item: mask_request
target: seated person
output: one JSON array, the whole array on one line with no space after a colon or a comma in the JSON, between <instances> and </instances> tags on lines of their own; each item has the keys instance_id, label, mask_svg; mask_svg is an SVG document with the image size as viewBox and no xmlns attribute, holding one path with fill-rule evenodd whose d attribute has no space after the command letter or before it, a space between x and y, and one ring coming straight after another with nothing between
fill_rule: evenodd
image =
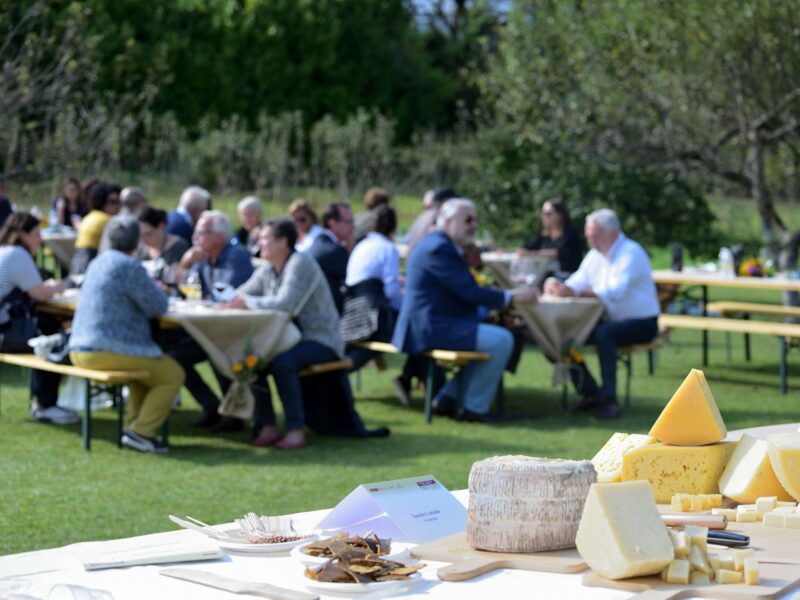
<instances>
[{"instance_id":1,"label":"seated person","mask_svg":"<svg viewBox=\"0 0 800 600\"><path fill-rule=\"evenodd\" d=\"M236 237L241 245L253 256L258 256L258 232L261 225L262 213L262 207L261 202L257 196L249 196L242 199L237 206L237 213L241 226L236 232Z\"/></svg>"},{"instance_id":2,"label":"seated person","mask_svg":"<svg viewBox=\"0 0 800 600\"><path fill-rule=\"evenodd\" d=\"M305 416L299 371L312 364L342 359L344 347L339 334L339 317L328 286L319 266L312 257L296 251L296 227L290 218L280 218L266 222L260 233L261 256L270 263L260 267L248 281L238 289L236 299L225 306L233 308L274 309L292 313L302 333L302 340L291 349L276 356L269 365L285 414L285 432L282 436L277 428L268 385L258 383L254 393L256 403L254 426L257 435L252 444L258 446L274 446L281 449L293 449L305 446Z\"/></svg>"},{"instance_id":3,"label":"seated person","mask_svg":"<svg viewBox=\"0 0 800 600\"><path fill-rule=\"evenodd\" d=\"M309 252L317 261L326 278L339 314L343 311L343 297L342 290L344 286L350 250L353 244L354 220L352 212L347 203L330 203L323 213L322 220L325 229L314 241Z\"/></svg>"},{"instance_id":4,"label":"seated person","mask_svg":"<svg viewBox=\"0 0 800 600\"><path fill-rule=\"evenodd\" d=\"M598 298L605 306L607 320L598 324L588 341L596 344L603 385L599 388L583 362L579 364L580 372L570 371L576 388L585 397L575 410L595 410L598 418L615 418L621 414L616 395L617 347L653 341L657 333L660 307L648 257L642 246L626 237L621 231L618 216L611 209L601 209L587 215L585 223L585 235L592 249L582 261L578 270L563 283L551 278L545 282L545 293L562 297L578 296Z\"/></svg>"},{"instance_id":5,"label":"seated person","mask_svg":"<svg viewBox=\"0 0 800 600\"><path fill-rule=\"evenodd\" d=\"M122 189L120 193L120 208L118 213L109 220L104 229L98 249L98 255L110 249L110 243L108 239L108 232L112 223L122 220L131 220L136 222L141 211L147 207L147 201L144 193L141 188L129 186ZM137 250L136 258L141 260L143 258Z\"/></svg>"},{"instance_id":6,"label":"seated person","mask_svg":"<svg viewBox=\"0 0 800 600\"><path fill-rule=\"evenodd\" d=\"M227 215L219 211L206 211L199 218L193 237L193 246L185 252L180 262L180 271L192 273L200 279L203 298L214 298L215 284L221 281L226 285L237 287L246 282L253 272L250 256L233 237L232 227ZM243 430L244 423L241 419L219 415L220 400L195 370L195 365L208 359L207 354L197 342L185 333L169 353L186 371L185 386L201 406L204 413L191 425L195 427L209 428L214 432ZM228 380L212 368L223 391L227 388Z\"/></svg>"},{"instance_id":7,"label":"seated person","mask_svg":"<svg viewBox=\"0 0 800 600\"><path fill-rule=\"evenodd\" d=\"M373 187L366 192L363 201L366 210L355 215L355 241L357 242L364 238L370 230L370 228L374 222L373 211L383 205L390 205L391 201L391 197L388 191L379 187Z\"/></svg>"},{"instance_id":8,"label":"seated person","mask_svg":"<svg viewBox=\"0 0 800 600\"><path fill-rule=\"evenodd\" d=\"M109 232L110 250L94 260L87 271L82 288L81 298L75 313L69 345L71 362L77 366L91 369L120 371L133 370L147 370L150 377L129 383L128 420L121 440L122 444L142 452L166 453L169 448L156 438L156 432L169 416L173 400L183 384L184 371L171 357L164 355L152 338L149 321L167 311L167 298L149 277L138 261L131 256L139 246L139 230L136 221L113 222Z\"/></svg>"},{"instance_id":9,"label":"seated person","mask_svg":"<svg viewBox=\"0 0 800 600\"><path fill-rule=\"evenodd\" d=\"M446 187L426 192L423 212L415 219L410 228L406 240L409 255L422 238L435 229L435 225L436 217L441 206L446 200L458 197L452 188Z\"/></svg>"},{"instance_id":10,"label":"seated person","mask_svg":"<svg viewBox=\"0 0 800 600\"><path fill-rule=\"evenodd\" d=\"M165 270L169 270L170 266L178 263L191 246L182 238L166 231L166 223L167 215L165 211L152 207L145 207L138 217L141 244L138 253L144 262L154 264L153 269L146 268L151 276L165 282Z\"/></svg>"},{"instance_id":11,"label":"seated person","mask_svg":"<svg viewBox=\"0 0 800 600\"><path fill-rule=\"evenodd\" d=\"M52 207L55 211L56 217L56 222L50 225L58 224L78 229L82 218L88 213L81 185L77 178L73 177L66 177L62 184L62 195L54 199L52 203Z\"/></svg>"},{"instance_id":12,"label":"seated person","mask_svg":"<svg viewBox=\"0 0 800 600\"><path fill-rule=\"evenodd\" d=\"M167 214L167 232L182 237L187 243L191 244L194 230L199 218L202 213L210 208L211 196L209 192L203 188L198 186L192 186L185 188L180 197L178 209Z\"/></svg>"},{"instance_id":13,"label":"seated person","mask_svg":"<svg viewBox=\"0 0 800 600\"><path fill-rule=\"evenodd\" d=\"M120 186L101 182L97 182L91 189L89 200L91 210L82 220L79 227L75 244L75 252L71 260L70 273L74 275L81 275L85 273L89 263L97 256L100 243L104 228L110 219L119 212L120 204Z\"/></svg>"},{"instance_id":14,"label":"seated person","mask_svg":"<svg viewBox=\"0 0 800 600\"><path fill-rule=\"evenodd\" d=\"M50 279L43 281L33 259L41 243L39 220L28 212L10 214L0 232L0 335L11 326L13 315L9 313L10 304L16 295L22 295L21 302L44 302L65 289L63 282ZM30 412L38 423L70 424L79 421L80 417L75 413L57 406L60 374L33 370L31 382L31 396L35 399ZM40 332L46 336L63 330L57 320L48 314L41 313L36 315Z\"/></svg>"},{"instance_id":15,"label":"seated person","mask_svg":"<svg viewBox=\"0 0 800 600\"><path fill-rule=\"evenodd\" d=\"M512 301L534 303L538 293L531 289L504 291L479 286L474 279L464 258L464 247L473 242L477 227L477 219L474 203L465 199L450 199L443 204L437 218L437 230L424 237L407 260L406 288L392 343L404 352L415 355L432 349L444 349L487 352L492 356L488 361L473 362L461 369L456 377L461 379L462 399L457 398L458 383L455 378L442 388L434 400L434 409L437 414L452 415L465 420L485 420L513 347L512 334L504 328L479 322L478 306L502 309ZM455 413L458 400L464 400L460 412Z\"/></svg>"},{"instance_id":16,"label":"seated person","mask_svg":"<svg viewBox=\"0 0 800 600\"><path fill-rule=\"evenodd\" d=\"M297 245L295 249L299 252L304 252L310 249L315 239L322 233L323 229L317 223L317 218L316 214L310 205L304 199L296 199L290 205L288 209L288 214L294 221L297 231Z\"/></svg>"},{"instance_id":17,"label":"seated person","mask_svg":"<svg viewBox=\"0 0 800 600\"><path fill-rule=\"evenodd\" d=\"M559 265L558 272L566 274L574 273L578 268L585 251L585 246L577 230L572 224L564 201L557 197L545 201L542 206L541 217L542 229L526 243L519 253L523 255L542 256L557 259Z\"/></svg>"}]
</instances>

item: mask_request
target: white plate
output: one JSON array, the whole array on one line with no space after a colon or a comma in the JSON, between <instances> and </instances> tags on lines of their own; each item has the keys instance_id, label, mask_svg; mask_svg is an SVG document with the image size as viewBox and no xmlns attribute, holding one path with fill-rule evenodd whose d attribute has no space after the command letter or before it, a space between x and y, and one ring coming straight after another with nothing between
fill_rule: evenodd
<instances>
[{"instance_id":1,"label":"white plate","mask_svg":"<svg viewBox=\"0 0 800 600\"><path fill-rule=\"evenodd\" d=\"M324 557L312 556L304 552L304 547L314 540L310 540L300 545L294 547L290 555L306 566L318 566L328 561L330 557ZM399 560L408 556L409 551L415 544L392 542L391 546L392 550L390 554L378 556L379 558L387 560Z\"/></svg>"},{"instance_id":2,"label":"white plate","mask_svg":"<svg viewBox=\"0 0 800 600\"><path fill-rule=\"evenodd\" d=\"M311 590L326 595L332 595L350 597L363 594L369 594L380 592L380 595L391 595L385 592L397 593L402 592L419 581L421 577L421 573L417 572L410 575L407 580L397 580L362 584L356 583L343 583L308 581L306 583L306 587Z\"/></svg>"},{"instance_id":3,"label":"white plate","mask_svg":"<svg viewBox=\"0 0 800 600\"><path fill-rule=\"evenodd\" d=\"M288 551L301 545L307 544L314 540L318 536L312 535L295 541L267 544L249 543L244 541L239 543L215 540L220 548L224 550L245 553L253 553L260 554L284 552ZM237 529L224 531L229 535L237 535L240 531Z\"/></svg>"}]
</instances>

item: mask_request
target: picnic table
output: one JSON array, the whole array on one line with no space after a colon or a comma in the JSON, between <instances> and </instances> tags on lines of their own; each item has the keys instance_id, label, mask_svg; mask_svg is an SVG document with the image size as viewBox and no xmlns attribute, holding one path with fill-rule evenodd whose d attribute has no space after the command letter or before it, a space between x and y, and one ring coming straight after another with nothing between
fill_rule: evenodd
<instances>
[{"instance_id":1,"label":"picnic table","mask_svg":"<svg viewBox=\"0 0 800 600\"><path fill-rule=\"evenodd\" d=\"M42 240L50 249L53 255L60 264L68 268L75 250L75 244L77 237L77 232L70 228L63 228L56 231L51 231L47 229L42 230L41 235Z\"/></svg>"},{"instance_id":2,"label":"picnic table","mask_svg":"<svg viewBox=\"0 0 800 600\"><path fill-rule=\"evenodd\" d=\"M18 593L26 593L34 597L45 597L50 589L57 584L70 584L111 593L114 600L138 600L142 598L192 598L196 600L221 600L234 597L228 592L160 575L160 568L173 565L154 565L91 571L84 571L76 555L85 542L62 547L10 555L0 557L0 586L5 582L18 585ZM421 571L422 579L397 598L457 598L461 599L514 598L529 596L534 589L542 598L561 598L595 600L619 600L633 598L634 594L625 591L582 586L583 573L563 574L503 569L460 582L444 582L437 579L436 572L445 563L425 560L427 566ZM265 582L296 590L304 590L305 579L301 564L286 553L264 554L231 553L223 559L179 565L188 568L246 581ZM737 440L745 432L760 438L774 432L797 431L799 423L795 423L731 431L726 439ZM298 529L311 529L329 513L328 509L290 514ZM153 540L206 540L199 533L183 530L170 530L148 536ZM453 493L457 500L466 507L469 501L468 490L460 490ZM782 598L800 598L800 591L796 590ZM167 515L164 515L164 528L168 527Z\"/></svg>"}]
</instances>

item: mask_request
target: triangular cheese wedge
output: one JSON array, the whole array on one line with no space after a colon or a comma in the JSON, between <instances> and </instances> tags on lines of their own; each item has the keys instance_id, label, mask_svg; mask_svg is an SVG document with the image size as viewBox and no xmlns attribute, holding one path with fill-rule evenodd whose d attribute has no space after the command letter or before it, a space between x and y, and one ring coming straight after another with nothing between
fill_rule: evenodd
<instances>
[{"instance_id":1,"label":"triangular cheese wedge","mask_svg":"<svg viewBox=\"0 0 800 600\"><path fill-rule=\"evenodd\" d=\"M604 483L621 481L622 473L623 455L631 450L655 443L657 439L648 435L621 433L617 432L613 435L591 460L597 474L597 482Z\"/></svg>"},{"instance_id":2,"label":"triangular cheese wedge","mask_svg":"<svg viewBox=\"0 0 800 600\"><path fill-rule=\"evenodd\" d=\"M719 489L722 494L740 503L754 503L758 498L774 496L783 501L793 499L781 484L771 464L769 453L769 445L767 441L755 438L744 433L719 480Z\"/></svg>"},{"instance_id":3,"label":"triangular cheese wedge","mask_svg":"<svg viewBox=\"0 0 800 600\"><path fill-rule=\"evenodd\" d=\"M697 446L718 442L726 436L727 431L711 391L702 371L693 368L664 409L648 434L670 445Z\"/></svg>"},{"instance_id":4,"label":"triangular cheese wedge","mask_svg":"<svg viewBox=\"0 0 800 600\"><path fill-rule=\"evenodd\" d=\"M769 435L767 439L769 447L768 451L771 465L781 485L795 500L800 501L800 433L779 433Z\"/></svg>"}]
</instances>

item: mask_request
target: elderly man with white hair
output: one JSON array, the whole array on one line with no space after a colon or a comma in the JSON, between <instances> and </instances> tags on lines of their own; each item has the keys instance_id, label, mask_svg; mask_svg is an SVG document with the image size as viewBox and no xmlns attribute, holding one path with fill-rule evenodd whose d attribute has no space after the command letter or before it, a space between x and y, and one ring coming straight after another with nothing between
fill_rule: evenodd
<instances>
[{"instance_id":1,"label":"elderly man with white hair","mask_svg":"<svg viewBox=\"0 0 800 600\"><path fill-rule=\"evenodd\" d=\"M180 262L181 270L198 274L204 298L215 297L215 288L231 286L235 288L247 281L254 272L249 254L233 237L232 226L226 214L219 211L204 211L198 220L193 237L193 246L185 253ZM245 424L239 419L219 416L218 412L220 401L194 368L195 364L208 360L207 355L197 342L187 335L170 351L170 355L186 370L186 387L202 407L203 415L191 425L198 427L210 428L214 431L240 431ZM220 386L225 391L229 383L224 377L215 371Z\"/></svg>"},{"instance_id":2,"label":"elderly man with white hair","mask_svg":"<svg viewBox=\"0 0 800 600\"><path fill-rule=\"evenodd\" d=\"M658 329L657 321L660 307L648 257L642 246L624 235L617 216L611 209L601 209L587 215L585 223L585 236L591 248L577 271L564 282L549 278L545 283L545 293L562 297L578 296L599 298L606 308L606 319L597 326L588 341L596 345L601 369L602 387L598 387L596 382L584 364L580 363L580 372L573 372L573 381L584 400L575 408L582 411L595 410L597 417L606 419L619 417L620 410L616 395L617 348L650 341L656 336Z\"/></svg>"},{"instance_id":3,"label":"elderly man with white hair","mask_svg":"<svg viewBox=\"0 0 800 600\"><path fill-rule=\"evenodd\" d=\"M261 200L255 196L247 196L237 203L237 213L241 226L236 232L236 237L241 245L253 256L258 256L259 252L258 243L259 231L261 226L262 212L262 207Z\"/></svg>"},{"instance_id":4,"label":"elderly man with white hair","mask_svg":"<svg viewBox=\"0 0 800 600\"><path fill-rule=\"evenodd\" d=\"M167 232L181 237L191 244L192 242L192 236L200 215L210 207L211 195L206 189L195 185L186 188L181 194L178 207L175 211L171 211L167 217Z\"/></svg>"},{"instance_id":5,"label":"elderly man with white hair","mask_svg":"<svg viewBox=\"0 0 800 600\"><path fill-rule=\"evenodd\" d=\"M500 309L512 303L537 302L537 291L528 288L506 291L478 286L464 258L464 247L473 241L478 223L474 204L467 199L455 198L447 201L442 205L436 221L436 230L423 238L410 254L407 265L406 288L392 341L395 346L412 355L433 349L444 349L487 352L492 357L487 361L476 361L462 368L456 377L461 379L462 398L457 398L458 382L455 378L442 388L434 400L434 413L469 421L486 421L492 401L513 348L513 336L504 328L479 322L478 309L480 305Z\"/></svg>"}]
</instances>

